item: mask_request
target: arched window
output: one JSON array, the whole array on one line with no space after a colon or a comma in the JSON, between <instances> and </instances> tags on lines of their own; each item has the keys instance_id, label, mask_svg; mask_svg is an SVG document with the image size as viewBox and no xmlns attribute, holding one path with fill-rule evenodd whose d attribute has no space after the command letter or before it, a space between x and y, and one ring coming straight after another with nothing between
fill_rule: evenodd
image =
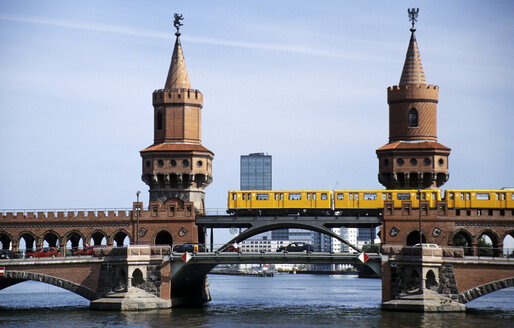
<instances>
[{"instance_id":1,"label":"arched window","mask_svg":"<svg viewBox=\"0 0 514 328\"><path fill-rule=\"evenodd\" d=\"M414 108L412 108L409 112L409 127L418 127L418 113L416 109Z\"/></svg>"},{"instance_id":2,"label":"arched window","mask_svg":"<svg viewBox=\"0 0 514 328\"><path fill-rule=\"evenodd\" d=\"M156 115L156 120L157 130L162 130L163 126L163 121L162 112L160 111L158 111Z\"/></svg>"}]
</instances>

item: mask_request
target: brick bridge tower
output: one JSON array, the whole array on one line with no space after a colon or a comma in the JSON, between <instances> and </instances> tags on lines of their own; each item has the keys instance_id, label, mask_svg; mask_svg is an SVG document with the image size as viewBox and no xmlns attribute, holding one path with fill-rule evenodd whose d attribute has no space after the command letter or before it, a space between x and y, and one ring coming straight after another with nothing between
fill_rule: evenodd
<instances>
[{"instance_id":1,"label":"brick bridge tower","mask_svg":"<svg viewBox=\"0 0 514 328\"><path fill-rule=\"evenodd\" d=\"M153 91L154 123L154 144L141 151L142 161L142 180L149 186L150 200L150 206L155 206L156 201L163 205L167 200L175 199L184 202L193 202L196 213L203 213L205 189L212 181L212 162L214 154L201 144L201 110L203 106L203 94L198 90L192 89L190 83L182 49L179 30L181 17L175 16L176 38L170 66L164 88Z\"/></svg>"},{"instance_id":2,"label":"brick bridge tower","mask_svg":"<svg viewBox=\"0 0 514 328\"><path fill-rule=\"evenodd\" d=\"M412 189L439 188L449 179L448 166L448 157L451 149L437 143L437 125L436 118L438 98L438 86L432 85L427 85L415 36L414 21L413 22L410 40L402 73L399 84L388 88L389 120L389 143L377 149L376 153L379 160L379 169L378 180L388 189Z\"/></svg>"}]
</instances>

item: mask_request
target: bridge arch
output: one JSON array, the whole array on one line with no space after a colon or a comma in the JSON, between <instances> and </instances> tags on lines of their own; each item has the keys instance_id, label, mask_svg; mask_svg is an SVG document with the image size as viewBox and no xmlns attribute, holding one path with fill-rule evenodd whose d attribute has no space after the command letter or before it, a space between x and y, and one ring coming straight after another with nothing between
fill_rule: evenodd
<instances>
[{"instance_id":1,"label":"bridge arch","mask_svg":"<svg viewBox=\"0 0 514 328\"><path fill-rule=\"evenodd\" d=\"M279 229L289 228L298 229L303 229L307 230L321 233L329 236L336 239L352 248L358 252L363 252L359 248L343 238L342 237L320 223L315 225L306 223L299 222L295 223L287 222L289 223L264 223L256 222L255 224L235 237L220 248L221 251L230 245L238 243L256 235L261 233Z\"/></svg>"},{"instance_id":2,"label":"bridge arch","mask_svg":"<svg viewBox=\"0 0 514 328\"><path fill-rule=\"evenodd\" d=\"M86 242L86 244L93 245L102 245L103 240L105 237L106 243L109 241L109 236L103 231L99 229L94 229L96 230L91 231L87 237ZM93 242L91 244L91 240L92 238Z\"/></svg>"},{"instance_id":3,"label":"bridge arch","mask_svg":"<svg viewBox=\"0 0 514 328\"><path fill-rule=\"evenodd\" d=\"M7 283L3 288L25 281L30 280L42 282L59 287L72 292L81 296L89 300L94 300L98 298L96 291L86 287L54 276L31 272L19 271L14 271L10 270L5 272L5 275L3 279L11 279L11 284Z\"/></svg>"},{"instance_id":4,"label":"bridge arch","mask_svg":"<svg viewBox=\"0 0 514 328\"><path fill-rule=\"evenodd\" d=\"M508 278L491 282L481 285L465 291L459 295L459 301L464 304L469 302L477 298L504 288L514 287L514 277Z\"/></svg>"},{"instance_id":5,"label":"bridge arch","mask_svg":"<svg viewBox=\"0 0 514 328\"><path fill-rule=\"evenodd\" d=\"M412 229L407 235L406 233L406 238L404 241L405 245L410 246L414 246L415 244L419 244L419 230L415 229ZM427 241L427 239L424 233L422 233L422 243L426 243Z\"/></svg>"},{"instance_id":6,"label":"bridge arch","mask_svg":"<svg viewBox=\"0 0 514 328\"><path fill-rule=\"evenodd\" d=\"M465 255L472 255L473 253L472 244L473 246L473 238L472 234L468 231L464 229L460 229L456 231L451 235L450 236L448 241L448 245L454 246L463 247Z\"/></svg>"},{"instance_id":7,"label":"bridge arch","mask_svg":"<svg viewBox=\"0 0 514 328\"><path fill-rule=\"evenodd\" d=\"M113 245L117 247L123 247L125 238L128 238L129 245L133 243L133 240L130 234L124 229L119 229L112 234L108 241L108 244Z\"/></svg>"},{"instance_id":8,"label":"bridge arch","mask_svg":"<svg viewBox=\"0 0 514 328\"><path fill-rule=\"evenodd\" d=\"M0 231L0 239L1 249L10 249L12 245L13 240L12 235L5 231Z\"/></svg>"},{"instance_id":9,"label":"bridge arch","mask_svg":"<svg viewBox=\"0 0 514 328\"><path fill-rule=\"evenodd\" d=\"M155 232L152 238L154 242L154 245L173 245L173 239L174 241L173 234L168 229L164 228Z\"/></svg>"},{"instance_id":10,"label":"bridge arch","mask_svg":"<svg viewBox=\"0 0 514 328\"><path fill-rule=\"evenodd\" d=\"M38 238L37 247L40 248L45 246L44 243L48 243L48 247L54 247L59 248L59 242L61 238L59 234L53 230L47 230Z\"/></svg>"},{"instance_id":11,"label":"bridge arch","mask_svg":"<svg viewBox=\"0 0 514 328\"><path fill-rule=\"evenodd\" d=\"M478 246L478 254L482 256L499 256L501 245L500 247L499 240L499 236L495 232L490 229L484 229L479 232L476 236L476 243ZM486 246L484 243L486 242L484 236L491 240L491 246Z\"/></svg>"},{"instance_id":12,"label":"bridge arch","mask_svg":"<svg viewBox=\"0 0 514 328\"><path fill-rule=\"evenodd\" d=\"M33 250L33 249L38 246L36 245L37 237L33 232L29 231L22 231L16 238L17 245L16 250L18 250L18 249L21 245L22 239L25 244L25 249L28 250Z\"/></svg>"},{"instance_id":13,"label":"bridge arch","mask_svg":"<svg viewBox=\"0 0 514 328\"><path fill-rule=\"evenodd\" d=\"M66 248L69 241L71 244L71 248L74 252L75 251L79 248L80 242L81 239L84 247L85 241L84 235L80 232L81 231L76 230L72 230L68 232L64 236L63 240L63 244Z\"/></svg>"}]
</instances>

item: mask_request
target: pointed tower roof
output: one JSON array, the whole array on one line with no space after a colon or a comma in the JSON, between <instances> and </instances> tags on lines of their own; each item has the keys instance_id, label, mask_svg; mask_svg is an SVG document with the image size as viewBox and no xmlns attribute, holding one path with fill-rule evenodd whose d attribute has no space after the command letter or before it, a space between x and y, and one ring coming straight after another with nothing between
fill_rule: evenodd
<instances>
[{"instance_id":1,"label":"pointed tower roof","mask_svg":"<svg viewBox=\"0 0 514 328\"><path fill-rule=\"evenodd\" d=\"M177 36L173 52L170 66L164 89L179 89L183 88L187 89L191 89L191 87L185 63L184 57L180 40L180 33L176 33L176 37Z\"/></svg>"},{"instance_id":2,"label":"pointed tower roof","mask_svg":"<svg viewBox=\"0 0 514 328\"><path fill-rule=\"evenodd\" d=\"M411 36L401 77L399 85L418 84L426 84L426 81L422 65L415 35L415 30L413 27L411 30Z\"/></svg>"}]
</instances>

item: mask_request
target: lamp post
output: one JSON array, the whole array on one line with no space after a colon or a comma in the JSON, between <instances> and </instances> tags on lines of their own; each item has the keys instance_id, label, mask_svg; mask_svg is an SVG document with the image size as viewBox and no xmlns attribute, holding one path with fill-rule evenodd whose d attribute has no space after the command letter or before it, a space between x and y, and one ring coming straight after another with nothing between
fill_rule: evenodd
<instances>
[{"instance_id":1,"label":"lamp post","mask_svg":"<svg viewBox=\"0 0 514 328\"><path fill-rule=\"evenodd\" d=\"M136 204L136 214L137 218L136 231L136 245L139 245L139 213L140 209L139 200L139 196L141 192L139 191L137 191L136 194L137 199Z\"/></svg>"},{"instance_id":2,"label":"lamp post","mask_svg":"<svg viewBox=\"0 0 514 328\"><path fill-rule=\"evenodd\" d=\"M419 217L419 232L420 246L422 247L423 242L422 241L422 232L421 227L422 229L421 218L421 189L418 189L418 199L419 207L418 205Z\"/></svg>"}]
</instances>

